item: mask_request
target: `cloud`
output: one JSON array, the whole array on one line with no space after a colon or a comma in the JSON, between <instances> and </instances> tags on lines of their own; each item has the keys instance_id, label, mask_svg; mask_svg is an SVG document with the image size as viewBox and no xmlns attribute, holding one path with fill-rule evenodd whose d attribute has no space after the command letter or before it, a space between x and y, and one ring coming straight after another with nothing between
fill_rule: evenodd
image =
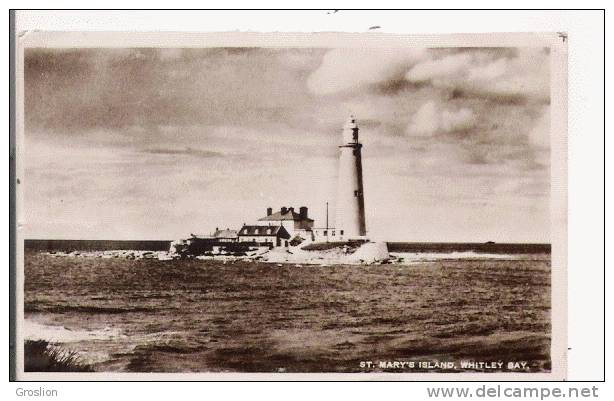
<instances>
[{"instance_id":1,"label":"cloud","mask_svg":"<svg viewBox=\"0 0 614 401\"><path fill-rule=\"evenodd\" d=\"M445 79L453 76L457 74L464 74L468 68L472 61L472 55L463 53L446 56L438 59L432 59L426 60L414 66L405 74L405 78L410 81L419 82L423 82L432 81L437 83L439 79Z\"/></svg>"},{"instance_id":2,"label":"cloud","mask_svg":"<svg viewBox=\"0 0 614 401\"><path fill-rule=\"evenodd\" d=\"M305 69L315 68L324 51L316 49L287 51L263 49L73 49L61 52L47 49L28 49L25 54L25 91L26 125L35 128L43 128L68 134L94 128L122 128L132 126L153 127L166 124L183 125L210 124L233 122L256 125L274 121L288 121L294 118L296 110L308 110L309 94L305 89ZM286 53L290 54L289 60L296 66L291 68L280 63Z\"/></svg>"},{"instance_id":3,"label":"cloud","mask_svg":"<svg viewBox=\"0 0 614 401\"><path fill-rule=\"evenodd\" d=\"M539 117L536 121L535 124L529 133L529 143L539 149L550 149L550 106L544 106Z\"/></svg>"},{"instance_id":4,"label":"cloud","mask_svg":"<svg viewBox=\"0 0 614 401\"><path fill-rule=\"evenodd\" d=\"M183 49L177 48L161 48L159 49L158 50L158 55L160 59L160 60L169 61L174 61L182 58L183 56Z\"/></svg>"},{"instance_id":5,"label":"cloud","mask_svg":"<svg viewBox=\"0 0 614 401\"><path fill-rule=\"evenodd\" d=\"M436 52L431 52L431 57L414 66L406 72L405 77L408 81L416 83L430 83L435 87L461 90L480 95L489 96L520 96L540 101L549 101L549 53L543 48L519 48L512 52L508 49L494 50L472 49L454 54L442 56Z\"/></svg>"},{"instance_id":6,"label":"cloud","mask_svg":"<svg viewBox=\"0 0 614 401\"><path fill-rule=\"evenodd\" d=\"M482 239L483 229L475 226L481 212L467 204L488 203L497 217L488 238L501 234L508 239L535 238L548 214L539 210L524 221L519 221L518 201L530 206L535 194L548 192L547 105L548 75L539 71L548 66L548 55L540 49L533 58L522 49L229 49L28 49L25 54L26 152L24 185L29 235L43 237L93 235L111 238L172 238L221 226L236 226L258 216L267 205L306 204L320 223L324 217L326 201L334 204L338 147L342 124L349 113L355 113L360 123L368 208L370 233L388 236L393 215L381 216L403 202L415 212L402 218L397 238L409 241L407 226L421 239L448 240ZM502 176L513 182L522 175L534 180L534 188L525 185L498 198L487 191ZM462 229L455 237L434 229L453 217ZM471 226L480 237L463 237Z\"/></svg>"},{"instance_id":7,"label":"cloud","mask_svg":"<svg viewBox=\"0 0 614 401\"><path fill-rule=\"evenodd\" d=\"M220 157L224 155L222 153L208 150L200 149L196 149L189 147L179 149L171 148L149 148L143 149L143 153L166 155L187 155L206 158L211 157Z\"/></svg>"},{"instance_id":8,"label":"cloud","mask_svg":"<svg viewBox=\"0 0 614 401\"><path fill-rule=\"evenodd\" d=\"M314 94L328 95L359 88L365 85L378 83L396 79L402 79L403 73L411 66L423 58L426 53L426 49L393 49L367 49L342 48L330 50L325 54L319 67L309 78L307 82L308 87Z\"/></svg>"},{"instance_id":9,"label":"cloud","mask_svg":"<svg viewBox=\"0 0 614 401\"><path fill-rule=\"evenodd\" d=\"M474 126L476 119L474 112L468 108L463 108L456 110L448 109L434 101L429 101L421 106L419 110L414 115L410 123L407 128L406 133L411 136L430 136L441 133L448 133L466 130Z\"/></svg>"}]
</instances>

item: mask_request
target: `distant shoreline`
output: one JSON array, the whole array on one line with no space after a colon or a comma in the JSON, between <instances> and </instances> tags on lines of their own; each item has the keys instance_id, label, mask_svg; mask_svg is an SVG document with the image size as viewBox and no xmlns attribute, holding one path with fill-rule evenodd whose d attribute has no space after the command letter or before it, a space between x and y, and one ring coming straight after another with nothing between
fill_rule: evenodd
<instances>
[{"instance_id":1,"label":"distant shoreline","mask_svg":"<svg viewBox=\"0 0 614 401\"><path fill-rule=\"evenodd\" d=\"M477 253L538 254L551 254L551 244L545 243L483 243L469 242L465 243L451 242L396 242L392 241L387 243L390 252L426 252L439 253L472 251ZM39 239L25 239L24 244L25 251L76 251L99 250L130 250L153 251L168 251L171 240L75 240Z\"/></svg>"}]
</instances>

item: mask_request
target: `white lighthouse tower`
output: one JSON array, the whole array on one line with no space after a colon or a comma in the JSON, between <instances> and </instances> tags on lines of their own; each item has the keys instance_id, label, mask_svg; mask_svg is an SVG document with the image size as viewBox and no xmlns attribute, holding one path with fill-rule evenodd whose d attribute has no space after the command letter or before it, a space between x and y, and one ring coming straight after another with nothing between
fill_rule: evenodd
<instances>
[{"instance_id":1,"label":"white lighthouse tower","mask_svg":"<svg viewBox=\"0 0 614 401\"><path fill-rule=\"evenodd\" d=\"M365 239L366 231L362 170L361 151L362 145L359 141L358 133L359 131L355 116L350 116L343 128L343 141L340 147L338 186L336 217L336 228L343 238L348 240L357 239Z\"/></svg>"}]
</instances>

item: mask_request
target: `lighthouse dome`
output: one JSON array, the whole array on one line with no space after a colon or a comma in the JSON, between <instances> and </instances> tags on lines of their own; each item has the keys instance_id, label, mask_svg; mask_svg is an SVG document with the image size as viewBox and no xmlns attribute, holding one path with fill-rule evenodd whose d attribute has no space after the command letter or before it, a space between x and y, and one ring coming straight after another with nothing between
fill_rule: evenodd
<instances>
[{"instance_id":1,"label":"lighthouse dome","mask_svg":"<svg viewBox=\"0 0 614 401\"><path fill-rule=\"evenodd\" d=\"M357 121L354 115L350 115L346 121L344 127L345 128L354 129L352 128L357 128Z\"/></svg>"}]
</instances>

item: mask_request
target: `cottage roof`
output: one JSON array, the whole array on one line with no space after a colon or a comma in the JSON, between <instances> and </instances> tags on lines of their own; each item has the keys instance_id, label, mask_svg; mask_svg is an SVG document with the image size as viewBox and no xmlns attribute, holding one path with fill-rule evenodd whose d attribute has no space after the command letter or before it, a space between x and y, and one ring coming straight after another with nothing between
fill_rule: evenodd
<instances>
[{"instance_id":1,"label":"cottage roof","mask_svg":"<svg viewBox=\"0 0 614 401\"><path fill-rule=\"evenodd\" d=\"M286 213L283 213L280 211L277 212L259 219L258 221L307 221L312 222L315 220L308 218L301 218L300 214L294 211L295 210L288 209Z\"/></svg>"},{"instance_id":2,"label":"cottage roof","mask_svg":"<svg viewBox=\"0 0 614 401\"><path fill-rule=\"evenodd\" d=\"M272 226L245 225L239 230L238 235L241 236L278 236L281 238L289 239L290 235L284 227L280 225Z\"/></svg>"},{"instance_id":3,"label":"cottage roof","mask_svg":"<svg viewBox=\"0 0 614 401\"><path fill-rule=\"evenodd\" d=\"M211 238L213 237L209 234L206 234L190 233L190 238L197 239L206 239Z\"/></svg>"},{"instance_id":4,"label":"cottage roof","mask_svg":"<svg viewBox=\"0 0 614 401\"><path fill-rule=\"evenodd\" d=\"M213 236L217 238L233 238L231 239L237 238L238 233L237 230L234 230L227 229L223 230L216 230Z\"/></svg>"}]
</instances>

